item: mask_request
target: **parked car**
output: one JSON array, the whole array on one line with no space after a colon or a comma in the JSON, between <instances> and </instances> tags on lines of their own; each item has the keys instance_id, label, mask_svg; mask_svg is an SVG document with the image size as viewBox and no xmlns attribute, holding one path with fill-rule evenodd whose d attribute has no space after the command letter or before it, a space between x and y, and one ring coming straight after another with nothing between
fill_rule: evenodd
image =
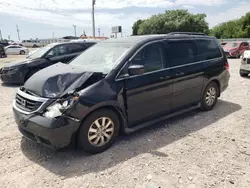
<instances>
[{"instance_id":1,"label":"parked car","mask_svg":"<svg viewBox=\"0 0 250 188\"><path fill-rule=\"evenodd\" d=\"M5 51L7 55L20 55L18 54L23 55L28 54L29 50L25 47L24 47L17 45L10 45L5 47Z\"/></svg>"},{"instance_id":2,"label":"parked car","mask_svg":"<svg viewBox=\"0 0 250 188\"><path fill-rule=\"evenodd\" d=\"M245 77L249 75L250 73L250 50L246 50L242 56L241 59L240 74L241 77Z\"/></svg>"},{"instance_id":3,"label":"parked car","mask_svg":"<svg viewBox=\"0 0 250 188\"><path fill-rule=\"evenodd\" d=\"M40 70L44 68L52 65L58 62L64 63L68 63L70 61L82 52L88 48L88 46L83 44L77 43L53 43L55 44L50 44L44 47L39 49L33 53L28 56L25 60L17 61L12 62L5 65L0 71L0 77L3 83L11 83L22 84L28 79L35 73Z\"/></svg>"},{"instance_id":4,"label":"parked car","mask_svg":"<svg viewBox=\"0 0 250 188\"><path fill-rule=\"evenodd\" d=\"M3 46L1 44L0 46L0 58L6 58L7 56L5 52L5 50Z\"/></svg>"},{"instance_id":5,"label":"parked car","mask_svg":"<svg viewBox=\"0 0 250 188\"><path fill-rule=\"evenodd\" d=\"M18 90L13 105L15 120L21 133L28 138L53 148L61 148L75 142L84 152L95 153L102 152L112 145L119 134L124 133L130 133L137 130L160 122L170 117L198 108L208 111L213 109L219 96L228 86L230 74L228 70L229 66L227 59L217 39L200 33L171 33L166 35L133 36L124 38L107 40L96 44L87 50L68 64L59 63L42 70L33 76Z\"/></svg>"},{"instance_id":6,"label":"parked car","mask_svg":"<svg viewBox=\"0 0 250 188\"><path fill-rule=\"evenodd\" d=\"M249 44L248 42L234 41L232 42L228 42L223 48L225 52L227 57L233 57L240 58L240 57L244 52L244 51L249 49Z\"/></svg>"}]
</instances>

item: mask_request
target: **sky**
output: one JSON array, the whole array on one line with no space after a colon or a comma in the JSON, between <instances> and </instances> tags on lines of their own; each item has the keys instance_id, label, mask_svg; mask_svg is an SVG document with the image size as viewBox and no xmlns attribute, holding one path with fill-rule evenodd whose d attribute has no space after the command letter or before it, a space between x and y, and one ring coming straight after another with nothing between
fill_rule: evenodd
<instances>
[{"instance_id":1,"label":"sky","mask_svg":"<svg viewBox=\"0 0 250 188\"><path fill-rule=\"evenodd\" d=\"M42 39L55 37L74 36L74 29L73 25L76 25L77 35L80 36L85 31L88 36L92 36L92 21L91 12L92 0L0 0L0 28L3 38L8 38L9 35L12 40L18 40L16 26L18 24L21 40L36 38ZM100 36L104 35L110 37L111 31L111 27L119 25L123 27L123 35L130 35L132 32L132 24L139 19L145 19L154 14L162 13L166 10L181 9L187 9L192 13L205 13L207 16L206 20L209 24L210 28L220 23L233 19L239 18L249 11L250 11L250 0L96 0L95 12L96 28L96 36L99 36L98 29L100 27Z\"/></svg>"}]
</instances>

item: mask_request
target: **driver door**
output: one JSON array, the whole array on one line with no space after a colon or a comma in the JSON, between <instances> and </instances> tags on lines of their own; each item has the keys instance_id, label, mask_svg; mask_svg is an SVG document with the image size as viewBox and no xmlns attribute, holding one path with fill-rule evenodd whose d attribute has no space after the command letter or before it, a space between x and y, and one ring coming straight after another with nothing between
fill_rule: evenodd
<instances>
[{"instance_id":1,"label":"driver door","mask_svg":"<svg viewBox=\"0 0 250 188\"><path fill-rule=\"evenodd\" d=\"M165 52L163 43L161 41L159 42L149 43L136 53L137 54L133 57L128 66L131 65L144 65L144 75L128 76L125 80L125 92L127 104L127 109L129 126L133 126L144 122L148 120L169 112L171 109L171 105L172 85L170 81L170 72L166 63Z\"/></svg>"}]
</instances>

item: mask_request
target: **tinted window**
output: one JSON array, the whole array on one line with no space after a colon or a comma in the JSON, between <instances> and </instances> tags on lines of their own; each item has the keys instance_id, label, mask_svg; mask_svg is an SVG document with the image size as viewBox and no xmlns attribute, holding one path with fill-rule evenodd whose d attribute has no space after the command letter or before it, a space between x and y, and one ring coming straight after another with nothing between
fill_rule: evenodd
<instances>
[{"instance_id":1,"label":"tinted window","mask_svg":"<svg viewBox=\"0 0 250 188\"><path fill-rule=\"evenodd\" d=\"M65 45L58 45L60 46L56 46L46 55L50 57L65 55L68 53L67 46Z\"/></svg>"},{"instance_id":2,"label":"tinted window","mask_svg":"<svg viewBox=\"0 0 250 188\"><path fill-rule=\"evenodd\" d=\"M194 42L192 41L173 41L175 42L170 41L167 46L167 50L166 48L168 62L170 63L172 67L174 66L185 65L183 64L193 63L195 60L196 51L196 46Z\"/></svg>"},{"instance_id":3,"label":"tinted window","mask_svg":"<svg viewBox=\"0 0 250 188\"><path fill-rule=\"evenodd\" d=\"M88 47L92 46L97 43L91 42L85 42L87 43L83 43Z\"/></svg>"},{"instance_id":4,"label":"tinted window","mask_svg":"<svg viewBox=\"0 0 250 188\"><path fill-rule=\"evenodd\" d=\"M222 56L221 52L218 46L214 41L210 40L197 40L198 48L198 52L197 61L209 60L210 59L218 58Z\"/></svg>"},{"instance_id":5,"label":"tinted window","mask_svg":"<svg viewBox=\"0 0 250 188\"><path fill-rule=\"evenodd\" d=\"M86 47L80 44L68 44L67 46L70 54L71 53L75 53L84 51L86 48Z\"/></svg>"},{"instance_id":6,"label":"tinted window","mask_svg":"<svg viewBox=\"0 0 250 188\"><path fill-rule=\"evenodd\" d=\"M159 70L165 67L162 54L163 54L163 48L162 43L155 43L147 46L137 53L136 55L133 59L131 63L134 65L144 65L144 73L149 72L157 70Z\"/></svg>"}]
</instances>

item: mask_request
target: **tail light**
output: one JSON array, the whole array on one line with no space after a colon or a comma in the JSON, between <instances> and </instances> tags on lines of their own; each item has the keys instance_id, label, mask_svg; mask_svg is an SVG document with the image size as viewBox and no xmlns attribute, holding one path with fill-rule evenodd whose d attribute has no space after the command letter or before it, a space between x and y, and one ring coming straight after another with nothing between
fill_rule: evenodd
<instances>
[{"instance_id":1,"label":"tail light","mask_svg":"<svg viewBox=\"0 0 250 188\"><path fill-rule=\"evenodd\" d=\"M226 59L225 66L226 70L229 70L229 64L227 60Z\"/></svg>"}]
</instances>

